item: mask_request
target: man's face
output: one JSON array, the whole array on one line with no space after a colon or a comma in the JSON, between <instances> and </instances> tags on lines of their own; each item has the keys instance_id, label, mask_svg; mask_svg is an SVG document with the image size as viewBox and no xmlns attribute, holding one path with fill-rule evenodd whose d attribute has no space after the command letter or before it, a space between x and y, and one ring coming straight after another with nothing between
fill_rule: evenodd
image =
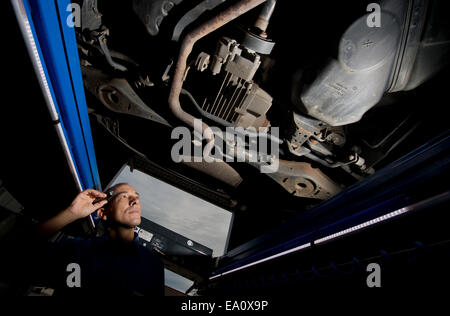
<instances>
[{"instance_id":1,"label":"man's face","mask_svg":"<svg viewBox=\"0 0 450 316\"><path fill-rule=\"evenodd\" d=\"M139 199L139 195L133 187L129 185L124 184L119 186L114 190L114 194L107 211L105 215L111 218L117 223L132 227L138 226L141 222L141 205Z\"/></svg>"}]
</instances>

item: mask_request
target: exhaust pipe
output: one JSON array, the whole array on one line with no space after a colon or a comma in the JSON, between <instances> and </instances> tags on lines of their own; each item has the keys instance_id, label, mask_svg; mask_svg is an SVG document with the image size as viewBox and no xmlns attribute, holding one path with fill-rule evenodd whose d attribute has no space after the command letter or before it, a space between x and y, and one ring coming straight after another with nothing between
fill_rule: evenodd
<instances>
[{"instance_id":1,"label":"exhaust pipe","mask_svg":"<svg viewBox=\"0 0 450 316\"><path fill-rule=\"evenodd\" d=\"M186 35L181 45L180 51L177 62L168 101L171 112L179 119L184 122L195 130L203 135L209 143L214 141L214 134L207 124L202 122L202 125L194 124L196 118L183 110L179 99L182 88L186 70L187 60L192 50L195 43L200 39L247 12L266 1L267 0L242 0L232 6ZM224 161L215 161L215 163L202 163L200 168L195 168L218 179L223 182L235 187L241 183L242 179L236 171ZM187 165L194 167L192 163Z\"/></svg>"},{"instance_id":2,"label":"exhaust pipe","mask_svg":"<svg viewBox=\"0 0 450 316\"><path fill-rule=\"evenodd\" d=\"M170 109L175 116L188 125L195 129L194 122L196 118L183 110L179 99L183 84L186 68L188 56L189 56L195 43L200 39L240 16L266 1L267 0L242 0L227 9L215 17L201 25L185 36L181 46L172 83L168 101ZM197 130L197 132L202 133L206 138L208 143L214 140L214 136L208 125L202 122L201 130Z\"/></svg>"}]
</instances>

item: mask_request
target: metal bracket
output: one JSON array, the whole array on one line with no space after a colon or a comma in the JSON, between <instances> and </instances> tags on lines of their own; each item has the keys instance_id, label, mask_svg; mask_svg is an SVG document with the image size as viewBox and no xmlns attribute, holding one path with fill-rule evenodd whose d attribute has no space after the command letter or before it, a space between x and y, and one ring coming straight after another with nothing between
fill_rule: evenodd
<instances>
[{"instance_id":1,"label":"metal bracket","mask_svg":"<svg viewBox=\"0 0 450 316\"><path fill-rule=\"evenodd\" d=\"M168 14L171 9L176 5L182 2L183 0L143 0L133 0L133 9L136 14L145 26L149 34L156 36L159 32L159 28L163 20Z\"/></svg>"},{"instance_id":2,"label":"metal bracket","mask_svg":"<svg viewBox=\"0 0 450 316\"><path fill-rule=\"evenodd\" d=\"M84 0L83 5L81 11L81 15L82 19L81 20L82 28L83 32L86 28L87 29L91 31L97 30L101 27L102 23L102 15L98 10L98 0Z\"/></svg>"},{"instance_id":3,"label":"metal bracket","mask_svg":"<svg viewBox=\"0 0 450 316\"><path fill-rule=\"evenodd\" d=\"M98 42L102 51L103 52L108 63L110 65L115 69L121 71L127 71L127 68L117 63L112 59L111 54L108 48L106 36L109 35L109 30L105 27L103 27L101 31L94 31L91 33L92 35Z\"/></svg>"},{"instance_id":4,"label":"metal bracket","mask_svg":"<svg viewBox=\"0 0 450 316\"><path fill-rule=\"evenodd\" d=\"M287 191L296 196L301 197L312 198L324 200L340 192L341 188L318 169L312 168L310 164L305 162L298 162L282 160L278 160L278 171L274 173L268 173L267 175L281 185Z\"/></svg>"},{"instance_id":5,"label":"metal bracket","mask_svg":"<svg viewBox=\"0 0 450 316\"><path fill-rule=\"evenodd\" d=\"M97 96L102 103L109 109L114 112L132 115L153 121L171 127L171 125L162 117L146 105L134 91L127 81L125 79L111 78L99 70L82 66L82 73L86 76L85 83L86 87L93 95Z\"/></svg>"}]
</instances>

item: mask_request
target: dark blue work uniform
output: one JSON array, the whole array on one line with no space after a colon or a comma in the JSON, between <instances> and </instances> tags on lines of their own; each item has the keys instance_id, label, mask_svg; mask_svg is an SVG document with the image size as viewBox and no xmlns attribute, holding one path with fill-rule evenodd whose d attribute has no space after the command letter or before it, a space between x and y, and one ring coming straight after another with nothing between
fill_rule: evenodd
<instances>
[{"instance_id":1,"label":"dark blue work uniform","mask_svg":"<svg viewBox=\"0 0 450 316\"><path fill-rule=\"evenodd\" d=\"M153 254L150 250L139 244L139 239L136 232L134 242L127 243L111 240L106 234L100 237L89 239L66 237L50 245L48 255L53 261L50 266L57 271L49 271L53 275L56 290L54 295L131 295L164 296L164 266L160 258ZM70 263L77 263L80 268L80 287L69 287L67 281L73 271L67 268Z\"/></svg>"}]
</instances>

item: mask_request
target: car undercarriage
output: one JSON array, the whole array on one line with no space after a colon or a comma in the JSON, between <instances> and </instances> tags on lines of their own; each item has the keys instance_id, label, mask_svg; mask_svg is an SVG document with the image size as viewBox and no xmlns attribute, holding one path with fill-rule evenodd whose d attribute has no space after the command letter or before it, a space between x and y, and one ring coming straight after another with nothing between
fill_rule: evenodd
<instances>
[{"instance_id":1,"label":"car undercarriage","mask_svg":"<svg viewBox=\"0 0 450 316\"><path fill-rule=\"evenodd\" d=\"M11 41L19 39L18 49L9 49L12 69L10 87L16 89L16 104L48 103L50 117L42 106L21 107L3 107L14 112L5 116L5 146L9 151L1 172L2 200L13 204L18 224L12 225L2 203L2 224L11 224L11 240L35 222L57 214L76 192L88 187L102 190L129 179L142 196L143 213L141 225L135 228L141 244L163 257L166 269L195 283L186 294L195 287L200 295L220 293L247 293L250 282L266 294L267 284L277 294L277 284L296 277L291 289L297 291L298 279L325 279L328 270L344 274L350 257L351 265L411 252L415 255L428 246L446 244L445 211L448 198L448 122L445 112L450 49L449 2L437 0L334 1L216 0L133 0L126 1L82 0L45 2L13 0L14 8L21 30L11 30ZM102 225L95 214L64 229L64 234L85 238L102 234ZM365 271L352 280L365 286ZM404 222L386 220L409 212ZM213 239L222 239L219 251L211 246ZM400 283L410 280L407 271L403 279L391 274ZM27 20L34 32L24 32ZM16 82L28 82L26 91ZM41 73L36 70L36 61L41 62ZM39 55L29 48L32 41ZM174 222L161 220L161 213ZM51 205L46 197L51 187ZM35 184L48 180L49 186ZM19 32L26 37L24 47ZM300 283L309 289L310 283Z\"/></svg>"},{"instance_id":2,"label":"car undercarriage","mask_svg":"<svg viewBox=\"0 0 450 316\"><path fill-rule=\"evenodd\" d=\"M96 146L105 150L105 157L100 159L101 170L109 169L114 151L120 149L131 163L142 165L152 161L177 172L208 192L209 198L240 214L249 222L257 211L269 226L304 211L369 176L415 147L435 133L428 126L433 123L423 112L423 103L417 102L426 92L428 81L435 82L443 78L431 78L448 63L448 32L440 15L442 2L412 1L384 1L379 12L368 3L359 2L340 4L304 3L300 6L292 1L134 1L125 2L87 1L81 2L81 25L76 29L80 60L90 113L97 131ZM244 154L249 152L251 139L246 133L263 133L272 147L277 147L276 155L256 155L252 161L237 162L229 157L236 158L236 134L231 137L221 158L209 164L201 154L195 162L194 155L175 161L171 155L178 139L173 130L181 126L188 128L192 137L192 152L202 152L212 140L228 140L229 128L240 131ZM261 172L261 165L275 162L277 167L273 172ZM263 209L269 205L276 205L278 214L267 214ZM247 239L265 229L263 225L242 239ZM204 131L213 126L217 131L212 136Z\"/></svg>"}]
</instances>

